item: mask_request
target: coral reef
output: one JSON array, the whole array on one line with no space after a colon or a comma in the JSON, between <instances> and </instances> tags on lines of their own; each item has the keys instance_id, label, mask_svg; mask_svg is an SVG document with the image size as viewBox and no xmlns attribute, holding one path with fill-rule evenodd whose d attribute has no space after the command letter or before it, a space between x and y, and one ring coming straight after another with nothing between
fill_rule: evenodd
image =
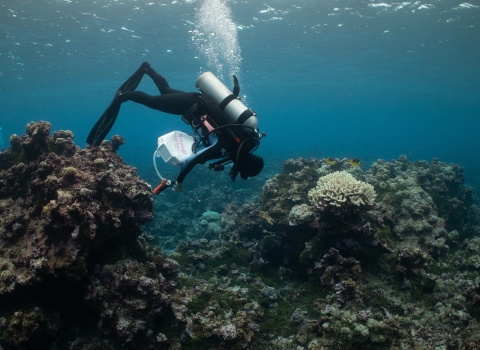
<instances>
[{"instance_id":1,"label":"coral reef","mask_svg":"<svg viewBox=\"0 0 480 350\"><path fill-rule=\"evenodd\" d=\"M191 240L200 239L210 235L201 224L203 212L210 211L221 213L227 204L234 202L240 205L253 201L257 198L265 182L281 168L281 163L273 159L267 168L258 176L251 178L246 181L240 180L233 183L227 175L230 169L228 164L223 172L214 171L206 166L196 166L184 184L184 190L202 201L198 202L184 194L171 191L164 191L154 203L155 219L143 226L142 230L155 238L155 242L161 246L166 252L172 253L181 240ZM151 171L146 171L140 175L152 185L158 183L158 177L153 177Z\"/></svg>"},{"instance_id":2,"label":"coral reef","mask_svg":"<svg viewBox=\"0 0 480 350\"><path fill-rule=\"evenodd\" d=\"M191 242L180 246L176 256L188 276L202 276L212 288L220 279L245 289L263 309L263 316L248 348L315 349L401 348L406 349L428 348L463 349L476 348L479 308L478 240L474 233L479 221L471 190L463 185L463 169L458 165L442 163L435 159L431 162L410 162L403 156L391 162L379 160L365 173L348 165L348 160L337 160L336 166L330 166L321 159L306 159L286 160L282 173L266 181L261 199L239 206L233 203L227 206L222 214L222 231L218 241ZM378 195L376 202L347 215L329 215L328 211L311 205L308 194L320 177L337 171L346 171L359 181L372 185ZM240 283L237 276L239 269L245 273Z\"/></svg>"},{"instance_id":3,"label":"coral reef","mask_svg":"<svg viewBox=\"0 0 480 350\"><path fill-rule=\"evenodd\" d=\"M464 184L462 167L436 160L411 162L404 156L390 162L378 159L367 172L350 165L348 159L337 159L333 166L322 159L288 159L279 173L262 179L263 187L236 190L221 181L212 186L203 174L193 195L205 200L200 204L177 194L164 193L155 204L156 220L142 229L142 225L152 219L154 206L150 187L115 153L125 141L118 135L98 147L77 148L69 131L55 131L50 137L48 122L28 123L26 135L10 137L11 148L0 153L0 303L9 306L0 310L0 345L6 349L134 349L345 349L477 349L480 345L480 209L474 204L473 191ZM168 248L170 255L152 243L156 242Z\"/></svg>"},{"instance_id":4,"label":"coral reef","mask_svg":"<svg viewBox=\"0 0 480 350\"><path fill-rule=\"evenodd\" d=\"M112 150L109 143L104 143L102 147L81 150L73 144L73 134L69 131L58 131L49 136L50 124L45 122L27 124L27 133L21 137L11 136L12 147L1 153L0 184L0 250L2 254L2 275L11 274L0 282L0 294L14 291L17 285L25 286L39 282L53 274L61 273L81 276L91 255L98 254L105 247L131 243L135 241L140 232L139 226L153 218L150 188L136 176L134 168L126 166Z\"/></svg>"},{"instance_id":5,"label":"coral reef","mask_svg":"<svg viewBox=\"0 0 480 350\"><path fill-rule=\"evenodd\" d=\"M124 141L119 135L112 137L112 142L104 141L100 147L78 148L73 142L73 133L69 131L57 131L50 135L50 123L41 121L27 124L26 135L10 137L11 147L0 154L0 300L3 305L11 304L0 312L0 344L7 348L51 348L53 344L61 348L67 348L66 342L75 340L76 335L70 328L89 329L95 326L110 337L97 341L117 348L134 341L145 346L156 345L157 334L153 334L152 328L158 328L160 315L168 309L176 285L174 281L179 265L165 256L158 248L151 247L143 236L139 227L153 218L153 201L150 187L136 175L136 169L126 165L115 152ZM75 342L82 348L94 347L95 340L80 339Z\"/></svg>"},{"instance_id":6,"label":"coral reef","mask_svg":"<svg viewBox=\"0 0 480 350\"><path fill-rule=\"evenodd\" d=\"M170 265L160 262L169 258L153 258L158 263L150 262L145 264L129 259L118 261L113 265L96 265L90 279L87 292L85 296L88 305L100 312L100 318L97 324L98 329L104 334L110 337L115 336L123 343L128 344L140 339L145 347L155 348L166 341L160 332L155 334L154 330L158 325L158 319L165 317L165 311L171 304L176 287L176 281L168 280L163 276L173 275L178 272L178 265L174 262Z\"/></svg>"},{"instance_id":7,"label":"coral reef","mask_svg":"<svg viewBox=\"0 0 480 350\"><path fill-rule=\"evenodd\" d=\"M212 241L203 240L182 242L173 257L183 263L183 273L179 281L184 295L191 296L184 308L180 308L178 302L174 303L181 312L176 313L176 318L186 324L185 333L188 337L186 348L199 344L216 348L243 349L250 345L260 328L260 323L263 318L264 311L254 297L262 295L268 287L258 279L248 276L248 267L244 267L249 261L250 253L228 242ZM197 277L206 277L208 274L211 278L206 279Z\"/></svg>"}]
</instances>

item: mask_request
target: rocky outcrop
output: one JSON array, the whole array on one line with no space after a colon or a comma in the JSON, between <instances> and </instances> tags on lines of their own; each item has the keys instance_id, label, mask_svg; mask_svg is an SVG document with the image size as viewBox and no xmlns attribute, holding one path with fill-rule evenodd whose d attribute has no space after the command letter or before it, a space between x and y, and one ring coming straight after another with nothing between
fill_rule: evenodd
<instances>
[{"instance_id":1,"label":"rocky outcrop","mask_svg":"<svg viewBox=\"0 0 480 350\"><path fill-rule=\"evenodd\" d=\"M41 121L28 123L25 136L12 135L10 139L11 147L0 154L0 302L5 305L0 312L0 345L9 348L51 348L52 344L66 349L66 340L75 341L76 335L70 332L70 327L100 330L109 336L109 343L117 349L133 341L149 345L158 343L153 330L162 320L156 316L167 311L176 285L174 280L179 266L167 257L157 248L152 248L141 234L140 226L153 219L153 201L150 187L136 175L136 169L125 164L116 152L124 140L118 135L96 147L81 149L74 144L72 131L57 131L50 135L50 123ZM76 343L94 344L81 339Z\"/></svg>"}]
</instances>

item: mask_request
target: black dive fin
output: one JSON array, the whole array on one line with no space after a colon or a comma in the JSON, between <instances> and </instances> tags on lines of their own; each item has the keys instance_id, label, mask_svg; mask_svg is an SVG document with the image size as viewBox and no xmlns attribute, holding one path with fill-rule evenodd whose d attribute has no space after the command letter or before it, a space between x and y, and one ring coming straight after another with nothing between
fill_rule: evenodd
<instances>
[{"instance_id":1,"label":"black dive fin","mask_svg":"<svg viewBox=\"0 0 480 350\"><path fill-rule=\"evenodd\" d=\"M140 83L142 78L146 71L143 63L142 66L129 78L123 83L117 91L123 91L121 92L128 91L135 91L138 86Z\"/></svg>"},{"instance_id":2,"label":"black dive fin","mask_svg":"<svg viewBox=\"0 0 480 350\"><path fill-rule=\"evenodd\" d=\"M98 146L104 139L108 133L111 129L118 115L120 109L121 103L118 99L114 98L110 104L101 116L92 129L89 134L87 138L87 143L93 146ZM123 83L117 91L127 92L128 91L133 91L137 88L140 83L142 78L146 71L145 62L138 70Z\"/></svg>"},{"instance_id":3,"label":"black dive fin","mask_svg":"<svg viewBox=\"0 0 480 350\"><path fill-rule=\"evenodd\" d=\"M93 146L98 146L104 139L111 129L118 115L120 109L121 101L114 99L107 108L96 123L90 132L87 138L87 143Z\"/></svg>"}]
</instances>

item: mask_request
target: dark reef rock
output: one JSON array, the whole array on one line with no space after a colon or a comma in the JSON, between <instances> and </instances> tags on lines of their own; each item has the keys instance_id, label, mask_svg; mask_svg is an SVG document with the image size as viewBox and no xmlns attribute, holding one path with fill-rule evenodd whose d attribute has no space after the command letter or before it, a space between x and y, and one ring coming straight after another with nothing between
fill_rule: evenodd
<instances>
[{"instance_id":1,"label":"dark reef rock","mask_svg":"<svg viewBox=\"0 0 480 350\"><path fill-rule=\"evenodd\" d=\"M50 123L41 121L29 123L25 135L10 137L11 147L0 154L0 304L9 306L0 312L0 344L5 347L31 348L33 343L38 348L50 348L52 342L59 342L57 346L68 340L74 341L75 337L68 327L81 327L83 319L90 317L87 328L98 326L103 333L110 335L108 342L117 348L132 341L156 344L151 328L159 324L159 314L168 308L175 284L172 280L178 271L178 263L163 256L158 248L151 248L141 234L140 226L153 219L153 202L151 188L136 175L136 169L126 165L115 152L124 141L120 136L112 136L112 143L104 141L101 146L81 149L73 144L73 134L69 131L56 131L50 136Z\"/></svg>"},{"instance_id":2,"label":"dark reef rock","mask_svg":"<svg viewBox=\"0 0 480 350\"><path fill-rule=\"evenodd\" d=\"M157 269L154 263L142 264L135 260L128 259L120 261L113 265L96 266L90 282L86 296L87 303L91 306L100 311L100 319L97 326L105 335L118 337L122 343L130 343L137 339L143 340L143 344L153 346L158 345L157 336L154 332L156 318L163 317L165 308L170 305L172 298L171 293L175 291L176 283L168 280ZM163 266L161 270L167 270Z\"/></svg>"},{"instance_id":3,"label":"dark reef rock","mask_svg":"<svg viewBox=\"0 0 480 350\"><path fill-rule=\"evenodd\" d=\"M0 294L14 291L17 285L23 286L39 282L44 278L55 273L74 274L82 273L90 262L90 255L99 254L105 247L126 246L135 242L140 232L140 226L153 218L153 202L149 186L136 176L136 170L124 164L118 155L112 152L109 144L82 150L74 146L72 133L68 131L58 131L49 136L50 124L45 122L27 124L27 134L20 137L20 148L11 148L2 154L2 168L0 172L0 215L0 249L3 257L1 267L3 273L11 272L12 278L0 280ZM3 164L15 164L6 169Z\"/></svg>"},{"instance_id":4,"label":"dark reef rock","mask_svg":"<svg viewBox=\"0 0 480 350\"><path fill-rule=\"evenodd\" d=\"M474 202L472 188L463 186L464 180L463 168L456 164L447 164L434 159L430 164L425 161L408 162L406 157L402 156L397 160L389 163L382 160L375 162L366 174L367 181L374 185L382 204L381 209L382 215L391 225L397 235L437 231L436 236L441 235L440 231L450 231L456 229L462 232L468 210Z\"/></svg>"}]
</instances>

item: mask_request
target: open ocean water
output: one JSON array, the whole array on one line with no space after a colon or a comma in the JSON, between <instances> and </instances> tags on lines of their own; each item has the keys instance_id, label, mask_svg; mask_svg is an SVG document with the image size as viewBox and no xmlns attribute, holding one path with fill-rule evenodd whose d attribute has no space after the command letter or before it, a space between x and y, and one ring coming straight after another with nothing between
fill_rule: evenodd
<instances>
[{"instance_id":1,"label":"open ocean water","mask_svg":"<svg viewBox=\"0 0 480 350\"><path fill-rule=\"evenodd\" d=\"M7 147L10 134L23 134L28 121L46 120L52 123L52 131L66 129L73 131L76 143L84 148L87 134L111 100L118 86L145 61L167 78L173 88L194 92L196 78L207 69L213 72L232 88L232 73L239 77L243 101L258 114L260 130L268 132L257 153L267 158L286 159L290 157L353 157L361 159L365 170L378 158L389 160L404 154L411 160L430 160L435 156L442 161L458 163L465 167L467 182L480 178L480 150L478 138L480 125L480 3L459 0L383 1L328 0L301 1L285 0L260 1L192 0L168 1L147 0L3 0L0 5L0 123L3 147ZM126 162L142 169L152 169L151 156L159 136L175 129L185 130L186 126L175 116L164 114L130 102L124 105L111 134L121 134L127 141L120 151ZM138 89L153 94L158 92L147 76Z\"/></svg>"}]
</instances>

